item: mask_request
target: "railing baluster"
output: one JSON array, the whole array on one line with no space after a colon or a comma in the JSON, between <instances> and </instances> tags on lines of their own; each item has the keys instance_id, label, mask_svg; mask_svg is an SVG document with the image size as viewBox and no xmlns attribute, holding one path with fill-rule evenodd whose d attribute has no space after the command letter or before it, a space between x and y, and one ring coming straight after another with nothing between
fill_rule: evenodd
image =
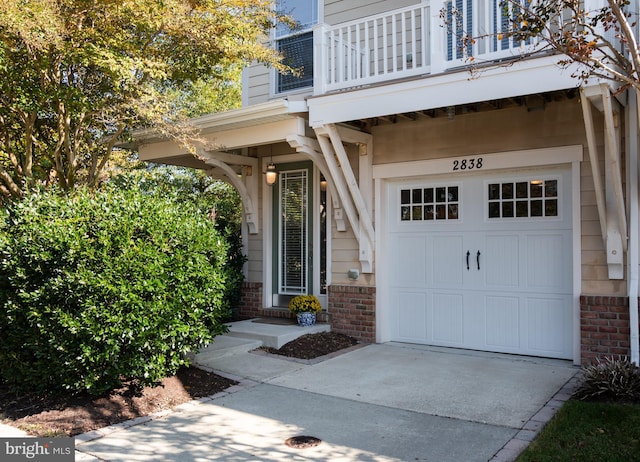
<instances>
[{"instance_id":1,"label":"railing baluster","mask_svg":"<svg viewBox=\"0 0 640 462\"><path fill-rule=\"evenodd\" d=\"M369 50L370 49L369 44L369 23L368 21L364 23L364 40L362 56L363 63L362 76L366 78L370 76L369 62L371 58Z\"/></svg>"},{"instance_id":2,"label":"railing baluster","mask_svg":"<svg viewBox=\"0 0 640 462\"><path fill-rule=\"evenodd\" d=\"M379 45L378 36L379 38L378 31L378 19L375 19L373 23L373 35L374 41L373 50L374 54L373 58L374 68L374 75L377 76L379 75L379 51L378 47Z\"/></svg>"},{"instance_id":3,"label":"railing baluster","mask_svg":"<svg viewBox=\"0 0 640 462\"><path fill-rule=\"evenodd\" d=\"M326 64L329 68L329 84L333 84L336 83L336 57L335 36L335 31L330 30L329 33L329 40L327 41L329 49L329 62Z\"/></svg>"},{"instance_id":4,"label":"railing baluster","mask_svg":"<svg viewBox=\"0 0 640 462\"><path fill-rule=\"evenodd\" d=\"M428 13L429 7L425 6L421 11L421 20L422 28L420 38L421 36L421 63L422 67L430 65L431 61L430 57L428 54L428 45L427 41L429 25L428 24L430 17Z\"/></svg>"},{"instance_id":5,"label":"railing baluster","mask_svg":"<svg viewBox=\"0 0 640 462\"><path fill-rule=\"evenodd\" d=\"M383 61L382 74L387 74L388 58L388 51L387 46L388 42L387 31L387 16L382 19L382 32L383 50L382 48Z\"/></svg>"},{"instance_id":6,"label":"railing baluster","mask_svg":"<svg viewBox=\"0 0 640 462\"><path fill-rule=\"evenodd\" d=\"M410 14L411 32L411 68L415 68L417 63L417 59L416 44L417 46L416 37L416 10L411 10Z\"/></svg>"},{"instance_id":7,"label":"railing baluster","mask_svg":"<svg viewBox=\"0 0 640 462\"><path fill-rule=\"evenodd\" d=\"M405 13L401 13L401 22L400 26L401 26L400 36L402 51L400 61L402 71L407 69L407 40L406 21L406 17Z\"/></svg>"},{"instance_id":8,"label":"railing baluster","mask_svg":"<svg viewBox=\"0 0 640 462\"><path fill-rule=\"evenodd\" d=\"M341 84L344 80L344 76L343 49L343 28L338 29L337 44L337 53L338 59L336 64L337 66L337 82Z\"/></svg>"},{"instance_id":9,"label":"railing baluster","mask_svg":"<svg viewBox=\"0 0 640 462\"><path fill-rule=\"evenodd\" d=\"M352 61L351 56L352 40L351 25L347 29L347 35L345 51L346 63L346 77L345 81L349 81L353 78L352 69Z\"/></svg>"},{"instance_id":10,"label":"railing baluster","mask_svg":"<svg viewBox=\"0 0 640 462\"><path fill-rule=\"evenodd\" d=\"M392 33L391 42L393 47L392 50L393 64L392 68L394 73L398 71L398 56L397 29L397 25L396 27L397 22L396 15L392 13L391 17L392 25Z\"/></svg>"}]
</instances>

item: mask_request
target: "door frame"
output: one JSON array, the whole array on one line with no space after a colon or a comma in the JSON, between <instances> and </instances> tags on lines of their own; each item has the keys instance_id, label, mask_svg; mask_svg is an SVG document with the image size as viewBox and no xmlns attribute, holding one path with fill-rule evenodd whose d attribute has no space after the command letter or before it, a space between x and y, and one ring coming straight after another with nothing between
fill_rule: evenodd
<instances>
[{"instance_id":1,"label":"door frame","mask_svg":"<svg viewBox=\"0 0 640 462\"><path fill-rule=\"evenodd\" d=\"M316 239L314 239L315 218L313 213L315 200L314 187L313 163L307 160L301 162L283 163L277 164L278 180L272 187L272 211L273 242L271 247L274 251L272 271L273 277L272 286L274 306L287 306L291 298L304 293L280 293L280 282L283 255L281 246L283 241L282 234L282 226L280 221L282 204L280 191L282 186L282 172L297 172L306 171L306 209L305 213L306 231L304 238L304 266L302 280L306 290L304 294L314 292L314 278L313 272L315 257L313 249Z\"/></svg>"},{"instance_id":2,"label":"door frame","mask_svg":"<svg viewBox=\"0 0 640 462\"><path fill-rule=\"evenodd\" d=\"M262 188L262 266L261 264L263 289L262 308L273 308L274 284L274 276L273 272L274 262L278 258L273 245L275 237L273 235L273 213L274 208L272 188L277 186L268 186L261 180ZM320 172L314 163L311 170L310 187L313 188L312 201L309 212L313 215L311 232L313 236L312 243L312 256L320 255L319 222L318 218L320 211L319 197ZM317 296L323 308L326 309L328 305L328 294L319 294L320 280L320 267L319 258L312 258L312 264L308 267L312 274L311 279L312 294ZM309 158L301 154L284 155L264 157L261 160L261 172L265 171L268 164L273 162L276 166L286 164L308 162ZM326 263L327 285L330 285L331 265L331 239L329 234L327 240L327 259ZM329 191L327 191L327 234L331 229L331 216Z\"/></svg>"},{"instance_id":3,"label":"door frame","mask_svg":"<svg viewBox=\"0 0 640 462\"><path fill-rule=\"evenodd\" d=\"M384 281L389 281L390 256L386 253L384 244L388 232L385 218L393 206L388 201L389 183L394 180L423 177L448 174L447 179L453 179L459 173L481 172L488 171L549 166L564 164L571 164L571 205L573 272L572 316L573 326L573 364L580 364L580 306L579 299L581 291L581 244L580 187L580 164L583 159L583 146L579 145L568 146L464 156L418 161L394 163L373 166L373 174L375 193L375 221L377 225L376 254L376 342L383 343L391 340L392 312L390 305L389 291ZM468 167L472 160L475 167L479 158L481 159L481 169L460 169L463 164Z\"/></svg>"}]
</instances>

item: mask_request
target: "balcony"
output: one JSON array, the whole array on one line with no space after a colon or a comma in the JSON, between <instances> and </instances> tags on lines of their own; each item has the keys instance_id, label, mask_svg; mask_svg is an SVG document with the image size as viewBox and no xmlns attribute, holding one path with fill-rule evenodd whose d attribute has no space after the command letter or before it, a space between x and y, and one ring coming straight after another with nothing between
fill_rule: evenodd
<instances>
[{"instance_id":1,"label":"balcony","mask_svg":"<svg viewBox=\"0 0 640 462\"><path fill-rule=\"evenodd\" d=\"M500 5L500 0L434 0L333 26L322 24L314 28L314 94L319 95L338 90L361 87L393 80L440 73L474 64L514 58L535 49L535 43L515 42L499 35L508 24L507 13ZM474 37L487 36L470 44L463 44L460 38L465 32Z\"/></svg>"}]
</instances>

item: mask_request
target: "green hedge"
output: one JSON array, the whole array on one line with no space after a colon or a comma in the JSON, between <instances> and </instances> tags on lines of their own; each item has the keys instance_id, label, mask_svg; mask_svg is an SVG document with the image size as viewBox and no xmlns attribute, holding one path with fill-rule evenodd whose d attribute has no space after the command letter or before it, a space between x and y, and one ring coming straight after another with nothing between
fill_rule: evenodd
<instances>
[{"instance_id":1,"label":"green hedge","mask_svg":"<svg viewBox=\"0 0 640 462\"><path fill-rule=\"evenodd\" d=\"M228 246L209 220L190 203L135 190L121 191L112 188L100 192L76 191L70 197L48 192L36 192L8 207L0 238L0 377L15 389L22 391L85 391L100 394L120 385L122 380L136 379L142 385L154 384L187 363L186 354L226 330L219 320L228 315L225 291L227 279L237 277L228 266Z\"/></svg>"}]
</instances>

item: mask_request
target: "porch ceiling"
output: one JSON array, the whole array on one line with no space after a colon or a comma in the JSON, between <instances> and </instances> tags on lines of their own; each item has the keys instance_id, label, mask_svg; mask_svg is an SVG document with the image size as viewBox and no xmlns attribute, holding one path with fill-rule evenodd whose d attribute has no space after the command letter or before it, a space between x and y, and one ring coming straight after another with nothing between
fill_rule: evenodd
<instances>
[{"instance_id":1,"label":"porch ceiling","mask_svg":"<svg viewBox=\"0 0 640 462\"><path fill-rule=\"evenodd\" d=\"M539 106L534 100L536 95L561 94L575 94L580 82L572 77L573 68L563 69L557 65L558 56L546 56L539 58L498 64L473 73L468 70L460 70L367 86L311 97L308 101L310 126L314 128L333 123L338 124L357 122L364 129L378 123L392 123L399 120L416 117L433 117L450 113L450 108L455 108L456 114L466 111L494 110L509 104L518 104L533 108Z\"/></svg>"},{"instance_id":2,"label":"porch ceiling","mask_svg":"<svg viewBox=\"0 0 640 462\"><path fill-rule=\"evenodd\" d=\"M346 122L344 123L365 132L370 133L373 127L384 125L390 125L405 121L412 121L445 117L452 118L458 115L470 113L479 113L515 107L524 107L530 112L544 110L548 103L574 99L579 97L579 90L575 88L560 90L544 93L540 93L511 97L452 106L434 108L366 118Z\"/></svg>"}]
</instances>

